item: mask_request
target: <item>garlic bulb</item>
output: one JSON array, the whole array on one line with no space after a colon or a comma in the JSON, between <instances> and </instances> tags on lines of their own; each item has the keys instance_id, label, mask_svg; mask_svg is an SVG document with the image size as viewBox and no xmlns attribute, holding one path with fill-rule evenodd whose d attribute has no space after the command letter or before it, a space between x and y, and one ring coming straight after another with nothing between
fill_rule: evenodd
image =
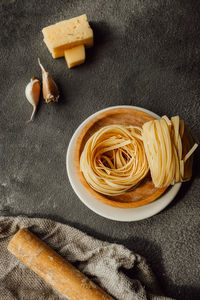
<instances>
[{"instance_id":1,"label":"garlic bulb","mask_svg":"<svg viewBox=\"0 0 200 300\"><path fill-rule=\"evenodd\" d=\"M41 91L40 81L35 77L33 77L27 85L25 91L25 95L30 104L33 106L33 111L31 117L29 121L32 121L36 111L40 96L40 89Z\"/></svg>"},{"instance_id":2,"label":"garlic bulb","mask_svg":"<svg viewBox=\"0 0 200 300\"><path fill-rule=\"evenodd\" d=\"M46 102L46 103L53 102L57 102L59 97L59 91L57 86L55 82L51 77L48 72L46 72L44 68L40 62L39 58L38 57L38 62L42 70L42 75L43 93L43 97Z\"/></svg>"}]
</instances>

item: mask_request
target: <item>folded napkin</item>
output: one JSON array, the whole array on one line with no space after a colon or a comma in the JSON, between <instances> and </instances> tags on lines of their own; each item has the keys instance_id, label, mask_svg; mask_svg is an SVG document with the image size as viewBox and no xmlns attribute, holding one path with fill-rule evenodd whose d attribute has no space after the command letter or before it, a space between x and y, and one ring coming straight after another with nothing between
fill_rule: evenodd
<instances>
[{"instance_id":1,"label":"folded napkin","mask_svg":"<svg viewBox=\"0 0 200 300\"><path fill-rule=\"evenodd\" d=\"M60 254L94 281L116 299L123 300L170 300L171 298L164 297L161 292L154 276L151 270L148 266L144 258L139 255L132 252L121 245L108 243L95 239L80 231L72 227L46 219L21 217L0 217L0 298L6 300L36 300L63 300L67 298L59 294L37 275L22 263L7 250L8 243L14 234L21 228L28 228ZM131 274L131 278L124 273L124 269L128 269Z\"/></svg>"}]
</instances>

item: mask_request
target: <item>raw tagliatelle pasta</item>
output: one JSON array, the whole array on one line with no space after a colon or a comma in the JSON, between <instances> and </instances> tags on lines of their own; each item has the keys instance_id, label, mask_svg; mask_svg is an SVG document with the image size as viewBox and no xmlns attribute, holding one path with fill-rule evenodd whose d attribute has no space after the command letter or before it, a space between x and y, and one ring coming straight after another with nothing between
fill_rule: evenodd
<instances>
[{"instance_id":1,"label":"raw tagliatelle pasta","mask_svg":"<svg viewBox=\"0 0 200 300\"><path fill-rule=\"evenodd\" d=\"M142 133L145 150L149 165L152 179L155 187L164 187L179 182L190 180L192 173L192 155L195 150L198 146L198 143L195 143L192 147L192 137L188 134L184 140L185 126L184 121L180 120L178 116L172 117L170 121L165 115L159 120L153 120L148 122L143 125ZM187 143L191 149L185 154L184 149L185 143Z\"/></svg>"},{"instance_id":2,"label":"raw tagliatelle pasta","mask_svg":"<svg viewBox=\"0 0 200 300\"><path fill-rule=\"evenodd\" d=\"M86 143L80 158L80 166L86 180L91 187L98 192L107 195L114 196L122 194L137 185L146 175L149 169L141 134L141 128L132 126L110 125L102 128L92 135Z\"/></svg>"}]
</instances>

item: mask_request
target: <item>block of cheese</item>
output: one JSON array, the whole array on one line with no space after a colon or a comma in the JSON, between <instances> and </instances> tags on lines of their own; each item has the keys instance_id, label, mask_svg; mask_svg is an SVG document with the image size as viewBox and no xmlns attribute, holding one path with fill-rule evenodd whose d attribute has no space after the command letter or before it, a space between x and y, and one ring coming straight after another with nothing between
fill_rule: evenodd
<instances>
[{"instance_id":1,"label":"block of cheese","mask_svg":"<svg viewBox=\"0 0 200 300\"><path fill-rule=\"evenodd\" d=\"M81 45L65 50L64 55L65 53L65 59L69 68L71 68L81 64L85 62L85 47L84 45Z\"/></svg>"},{"instance_id":2,"label":"block of cheese","mask_svg":"<svg viewBox=\"0 0 200 300\"><path fill-rule=\"evenodd\" d=\"M67 20L62 21L53 25L43 28L42 31L44 37L44 41L49 50L54 58L56 58L64 56L64 51L69 48L73 48L75 46L83 44L87 47L93 47L93 32L88 22L86 14L83 15Z\"/></svg>"}]
</instances>

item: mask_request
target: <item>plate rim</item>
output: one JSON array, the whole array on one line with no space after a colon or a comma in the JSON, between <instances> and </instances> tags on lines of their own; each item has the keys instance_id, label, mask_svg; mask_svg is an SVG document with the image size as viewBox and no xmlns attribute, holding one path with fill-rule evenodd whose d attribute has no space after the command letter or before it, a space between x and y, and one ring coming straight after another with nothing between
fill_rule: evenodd
<instances>
[{"instance_id":1,"label":"plate rim","mask_svg":"<svg viewBox=\"0 0 200 300\"><path fill-rule=\"evenodd\" d=\"M114 109L119 108L128 108L145 112L158 119L160 116L153 112L147 109L141 107L128 105L120 105L116 106L111 106L98 111L86 118L78 127L75 131L71 138L67 149L66 158L66 166L68 178L71 185L74 191L80 200L91 210L99 215L112 220L126 222L137 221L145 219L157 214L170 204L178 192L182 184L183 183L177 183L173 186L159 198L151 203L145 205L140 207L132 208L122 208L112 207L105 204L94 198L82 185L79 181L76 172L72 157L75 144L79 134L84 126L93 118L97 115L105 111ZM93 200L91 201L87 198L92 198Z\"/></svg>"}]
</instances>

